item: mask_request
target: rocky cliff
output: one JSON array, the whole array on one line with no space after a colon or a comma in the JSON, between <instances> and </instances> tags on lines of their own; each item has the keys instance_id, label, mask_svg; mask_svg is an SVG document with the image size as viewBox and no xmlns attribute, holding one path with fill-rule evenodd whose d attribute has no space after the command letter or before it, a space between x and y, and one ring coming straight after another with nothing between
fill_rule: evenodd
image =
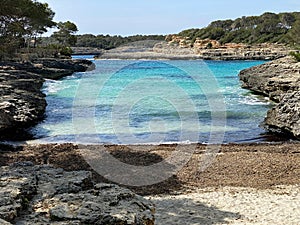
<instances>
[{"instance_id":1,"label":"rocky cliff","mask_svg":"<svg viewBox=\"0 0 300 225\"><path fill-rule=\"evenodd\" d=\"M22 162L10 166L0 167L0 224L62 224L103 224L117 225L121 224L136 225L154 225L154 215L155 207L151 202L135 194L127 189L110 184L93 184L91 172L85 171L77 171L67 172L61 169L54 168L48 165L36 166L29 162Z\"/></svg>"},{"instance_id":2,"label":"rocky cliff","mask_svg":"<svg viewBox=\"0 0 300 225\"><path fill-rule=\"evenodd\" d=\"M18 136L21 134L23 129L34 125L43 118L46 106L45 95L40 91L43 84L44 78L53 79L58 79L64 76L70 75L75 72L81 72L93 67L92 66L92 62L84 60L79 60L75 61L71 60L42 59L32 62L21 63L15 62L0 62L0 88L1 86L0 95L0 137L4 139Z\"/></svg>"},{"instance_id":3,"label":"rocky cliff","mask_svg":"<svg viewBox=\"0 0 300 225\"><path fill-rule=\"evenodd\" d=\"M241 71L239 75L242 82L242 87L246 88L269 97L278 104L268 112L266 119L264 121L263 126L270 131L294 137L300 139L300 63L291 57L287 57L276 60L254 67Z\"/></svg>"},{"instance_id":4,"label":"rocky cliff","mask_svg":"<svg viewBox=\"0 0 300 225\"><path fill-rule=\"evenodd\" d=\"M158 41L152 46L139 46L133 43L103 52L98 58L103 59L154 59L183 59L181 60L192 59L217 60L265 60L276 59L288 55L289 51L286 46L277 44L262 44L251 46L243 44L239 44L231 43L222 45L218 42L214 40L209 40L207 39L203 40L197 39L193 44L190 39L177 36L167 37L167 41Z\"/></svg>"}]
</instances>

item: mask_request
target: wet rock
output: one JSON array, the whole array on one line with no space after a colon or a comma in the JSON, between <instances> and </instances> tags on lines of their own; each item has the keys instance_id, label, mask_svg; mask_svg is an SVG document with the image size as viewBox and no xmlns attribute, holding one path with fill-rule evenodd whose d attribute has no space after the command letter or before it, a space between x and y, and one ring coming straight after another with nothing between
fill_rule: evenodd
<instances>
[{"instance_id":1,"label":"wet rock","mask_svg":"<svg viewBox=\"0 0 300 225\"><path fill-rule=\"evenodd\" d=\"M1 191L0 192L0 219L16 224L113 224L154 225L154 205L149 201L135 194L129 190L112 184L93 184L91 173L87 171L77 171L67 172L61 169L57 169L48 165L40 166L34 166L29 162L0 168Z\"/></svg>"}]
</instances>

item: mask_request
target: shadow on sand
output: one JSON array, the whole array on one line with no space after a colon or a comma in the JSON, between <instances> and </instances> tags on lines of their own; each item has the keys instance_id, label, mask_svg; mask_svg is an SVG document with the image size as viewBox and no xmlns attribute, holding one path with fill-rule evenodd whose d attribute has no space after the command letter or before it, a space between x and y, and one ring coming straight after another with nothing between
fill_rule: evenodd
<instances>
[{"instance_id":1,"label":"shadow on sand","mask_svg":"<svg viewBox=\"0 0 300 225\"><path fill-rule=\"evenodd\" d=\"M170 224L174 225L191 224L201 224L205 225L224 224L229 224L229 220L236 220L241 218L241 214L237 213L226 211L221 210L213 206L209 206L202 203L190 197L186 196L177 196L176 198L167 196L163 197L151 199L156 205L156 212L155 216L157 225Z\"/></svg>"}]
</instances>

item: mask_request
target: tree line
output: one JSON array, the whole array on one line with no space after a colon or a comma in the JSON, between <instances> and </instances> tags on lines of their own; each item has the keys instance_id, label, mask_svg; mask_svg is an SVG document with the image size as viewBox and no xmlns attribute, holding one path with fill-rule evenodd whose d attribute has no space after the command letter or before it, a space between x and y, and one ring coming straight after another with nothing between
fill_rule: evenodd
<instances>
[{"instance_id":1,"label":"tree line","mask_svg":"<svg viewBox=\"0 0 300 225\"><path fill-rule=\"evenodd\" d=\"M35 1L36 0L1 0L0 15L0 58L10 57L16 53L19 49L32 47L33 48L37 47L39 36L46 32L48 28L57 27L59 30L54 33L53 36L62 46L67 46L76 42L76 38L74 34L77 30L76 25L70 21L57 23L53 21L55 13L50 9L48 4Z\"/></svg>"},{"instance_id":2,"label":"tree line","mask_svg":"<svg viewBox=\"0 0 300 225\"><path fill-rule=\"evenodd\" d=\"M300 12L284 13L277 14L268 12L258 16L253 16L243 17L233 20L220 20L212 22L209 26L201 29L191 29L185 30L179 33L180 36L189 37L193 43L197 38L204 39L208 38L209 39L216 40L222 43L238 43L255 44L268 42L271 43L282 43L294 46L300 46Z\"/></svg>"},{"instance_id":3,"label":"tree line","mask_svg":"<svg viewBox=\"0 0 300 225\"><path fill-rule=\"evenodd\" d=\"M150 40L165 40L166 36L162 35L136 35L125 37L118 35L110 36L112 35L105 35L101 34L97 35L89 34L84 34L82 35L75 35L76 40L77 41L72 43L71 47L89 47L98 48L106 50L112 49L126 44L139 41ZM47 45L55 43L57 40L52 36L50 37L46 37L42 38L41 42L43 45Z\"/></svg>"}]
</instances>

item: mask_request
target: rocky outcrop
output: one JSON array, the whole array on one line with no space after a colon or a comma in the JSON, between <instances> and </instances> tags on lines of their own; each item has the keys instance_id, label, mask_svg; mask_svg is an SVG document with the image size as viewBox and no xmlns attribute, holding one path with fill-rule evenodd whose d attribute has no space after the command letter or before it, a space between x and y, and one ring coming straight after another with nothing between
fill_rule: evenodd
<instances>
[{"instance_id":1,"label":"rocky outcrop","mask_svg":"<svg viewBox=\"0 0 300 225\"><path fill-rule=\"evenodd\" d=\"M1 224L9 223L20 224L103 224L153 225L155 207L151 202L135 194L129 190L116 185L99 183L100 184L93 184L91 173L87 171L77 171L67 172L61 169L56 169L48 165L36 166L29 162L24 162L0 168L0 220Z\"/></svg>"},{"instance_id":2,"label":"rocky outcrop","mask_svg":"<svg viewBox=\"0 0 300 225\"><path fill-rule=\"evenodd\" d=\"M100 48L86 47L71 47L72 51L73 54L76 55L101 55L104 51L104 50Z\"/></svg>"},{"instance_id":3,"label":"rocky outcrop","mask_svg":"<svg viewBox=\"0 0 300 225\"><path fill-rule=\"evenodd\" d=\"M297 91L293 91L283 95L280 103L270 110L268 112L264 122L264 126L269 130L273 132L287 135L292 136L300 140L300 89Z\"/></svg>"},{"instance_id":4,"label":"rocky outcrop","mask_svg":"<svg viewBox=\"0 0 300 225\"><path fill-rule=\"evenodd\" d=\"M82 72L94 68L93 63L87 60L73 60L51 59L38 59L32 62L26 62L22 63L16 62L0 62L0 138L19 138L20 134L24 134L23 129L34 125L43 118L46 107L45 95L41 91L42 86L45 78L50 79L58 79L72 74L75 72Z\"/></svg>"},{"instance_id":5,"label":"rocky outcrop","mask_svg":"<svg viewBox=\"0 0 300 225\"><path fill-rule=\"evenodd\" d=\"M267 96L272 100L279 102L281 98L281 95L287 93L290 89L290 91L297 90L299 86L300 76L300 63L295 61L292 57L287 57L269 62L258 66L252 67L248 69L242 70L239 75L240 79L242 82L242 87Z\"/></svg>"},{"instance_id":6,"label":"rocky outcrop","mask_svg":"<svg viewBox=\"0 0 300 225\"><path fill-rule=\"evenodd\" d=\"M6 71L5 69L0 70L0 132L4 133L7 137L12 132L16 133L18 128L19 129L25 128L34 124L38 121L42 119L45 111L46 106L46 102L44 94L40 91L43 84L43 79L41 76L31 73L23 71L15 70L11 70L9 67Z\"/></svg>"},{"instance_id":7,"label":"rocky outcrop","mask_svg":"<svg viewBox=\"0 0 300 225\"><path fill-rule=\"evenodd\" d=\"M66 76L72 75L75 72L84 72L88 70L92 70L96 67L91 61L78 59L77 60L65 59L45 58L40 59L34 59L33 61L20 63L21 62L8 62L0 63L0 67L9 67L16 70L22 70L40 75L44 78L49 79L60 79Z\"/></svg>"},{"instance_id":8,"label":"rocky outcrop","mask_svg":"<svg viewBox=\"0 0 300 225\"><path fill-rule=\"evenodd\" d=\"M300 62L298 62L291 57L283 58L241 71L239 75L242 82L242 87L246 88L269 97L271 99L278 103L275 107L268 111L267 116L262 124L265 128L272 132L290 136L300 139Z\"/></svg>"}]
</instances>

